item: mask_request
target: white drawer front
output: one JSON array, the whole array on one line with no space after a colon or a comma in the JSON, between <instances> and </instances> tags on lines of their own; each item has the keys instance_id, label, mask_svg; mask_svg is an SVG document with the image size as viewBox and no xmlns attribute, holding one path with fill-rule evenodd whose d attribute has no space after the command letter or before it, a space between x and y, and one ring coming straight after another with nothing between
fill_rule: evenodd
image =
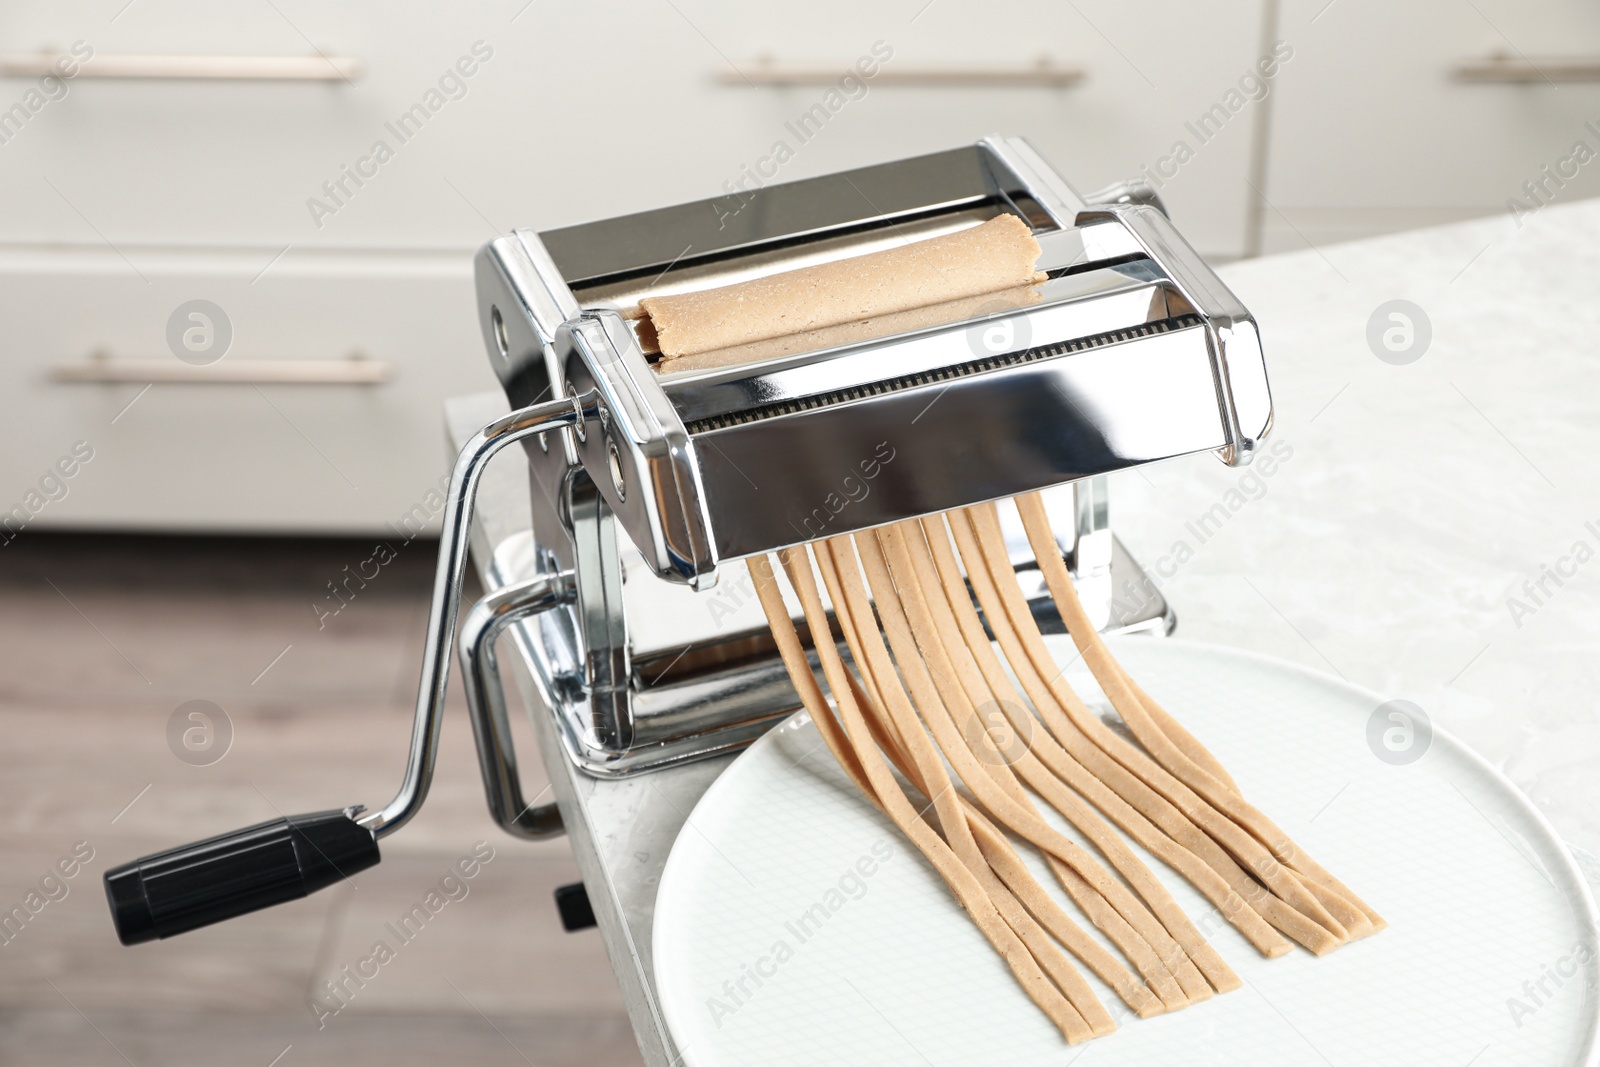
<instances>
[{"instance_id":1,"label":"white drawer front","mask_svg":"<svg viewBox=\"0 0 1600 1067\"><path fill-rule=\"evenodd\" d=\"M30 528L99 526L169 530L375 532L437 518L436 483L447 470L441 419L443 397L496 387L473 317L470 263L456 257L286 257L252 283L264 260L212 255L142 257L143 280L111 252L0 257L0 390L0 510L23 506ZM186 372L198 369L169 351L166 326L174 309L197 297L216 303L231 321L232 345L217 366L295 360L338 368L355 351L390 370L384 384L101 384L56 381L57 368L81 365L98 352L115 368L124 359L149 360ZM49 472L76 447L93 453L59 489ZM12 534L24 523L13 514Z\"/></svg>"},{"instance_id":2,"label":"white drawer front","mask_svg":"<svg viewBox=\"0 0 1600 1067\"><path fill-rule=\"evenodd\" d=\"M1531 209L1539 206L1525 183L1543 183L1543 200L1600 196L1600 84L1470 84L1455 76L1460 61L1503 53L1530 58L1588 56L1600 64L1600 7L1577 0L1477 0L1468 6L1449 0L1397 4L1368 0L1287 0L1281 32L1296 46L1297 58L1284 70L1272 136L1271 199L1286 217L1268 212L1269 251L1303 248L1307 239L1320 243L1498 213L1510 218L1512 197ZM1574 160L1574 146L1586 142L1591 162ZM1546 165L1561 182L1546 177Z\"/></svg>"},{"instance_id":3,"label":"white drawer front","mask_svg":"<svg viewBox=\"0 0 1600 1067\"><path fill-rule=\"evenodd\" d=\"M499 50L484 38L507 27L431 5L277 3L225 8L171 0L140 0L111 23L101 3L10 4L2 47L14 53L81 42L94 53L65 86L65 95L41 108L3 148L16 192L0 208L0 227L11 242L96 242L98 231L119 244L300 246L469 247L482 238L486 224L441 180L440 164L457 159L468 174L490 156L505 160L503 149L461 158L457 144L476 141L471 131L485 119L486 77L496 63L513 64L503 39ZM314 46L325 54L357 59L364 71L352 81L228 81L90 77L99 67L132 55L308 57ZM382 139L391 146L381 169L369 161L370 183L363 189L349 175ZM35 79L0 79L5 102L21 98ZM352 204L333 227L310 209L313 199L337 209Z\"/></svg>"}]
</instances>

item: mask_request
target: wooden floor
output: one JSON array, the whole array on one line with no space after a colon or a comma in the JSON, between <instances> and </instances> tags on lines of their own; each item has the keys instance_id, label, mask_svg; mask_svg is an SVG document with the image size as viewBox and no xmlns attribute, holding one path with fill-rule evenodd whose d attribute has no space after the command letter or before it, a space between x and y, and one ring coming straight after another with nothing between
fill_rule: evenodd
<instances>
[{"instance_id":1,"label":"wooden floor","mask_svg":"<svg viewBox=\"0 0 1600 1067\"><path fill-rule=\"evenodd\" d=\"M458 684L453 679L438 776L423 814L383 844L384 863L312 898L159 943L123 949L114 937L100 882L106 868L151 851L284 814L388 801L401 781L435 546L409 544L336 615L317 617L327 586L373 554L364 541L209 540L51 535L29 531L0 550L0 914L33 902L38 912L0 937L0 1064L257 1065L473 1064L604 1065L640 1062L597 932L563 933L550 893L578 876L566 841L523 844L498 831L487 816ZM168 723L176 708L195 699L223 708L234 734L225 756L206 767L185 763L169 748ZM405 945L388 931L476 847L494 854ZM343 1005L323 985L370 957L380 939L398 948L364 985L347 978ZM75 846L94 857L70 880L48 878ZM519 740L531 792L543 786L525 729ZM329 1009L320 1019L309 1003L320 994Z\"/></svg>"}]
</instances>

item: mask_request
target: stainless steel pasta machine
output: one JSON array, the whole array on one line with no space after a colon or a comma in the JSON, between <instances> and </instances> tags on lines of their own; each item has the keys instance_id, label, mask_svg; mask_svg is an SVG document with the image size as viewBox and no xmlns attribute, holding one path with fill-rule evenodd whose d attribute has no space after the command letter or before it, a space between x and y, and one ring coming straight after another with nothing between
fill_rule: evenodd
<instances>
[{"instance_id":1,"label":"stainless steel pasta machine","mask_svg":"<svg viewBox=\"0 0 1600 1067\"><path fill-rule=\"evenodd\" d=\"M378 839L400 828L421 806L433 774L450 653L458 644L491 811L505 830L529 838L562 831L557 805L527 803L520 789L495 641L516 624L537 703L547 709L566 758L588 775L615 778L684 765L745 746L799 705L767 634L742 560L791 545L1033 490L1047 490L1062 551L1106 629L1171 629L1171 610L1109 530L1105 474L1208 450L1230 465L1246 464L1272 426L1272 406L1256 323L1170 224L1155 193L1135 182L1080 196L1022 139L993 136L969 147L541 233L519 230L490 242L477 256L478 313L491 360L514 410L468 439L455 465L446 509L409 760L400 793L385 806L292 816L131 862L105 875L119 936L128 944L160 938L300 896L379 862ZM750 364L680 372L652 365L624 311L649 294L706 288L976 225L1005 211L1022 218L1040 242L1045 279L1025 306L1002 302L944 324ZM491 592L456 625L477 487L488 459L515 441L524 445L532 505L529 578ZM1021 530L1007 538L1041 620L1059 628Z\"/></svg>"}]
</instances>

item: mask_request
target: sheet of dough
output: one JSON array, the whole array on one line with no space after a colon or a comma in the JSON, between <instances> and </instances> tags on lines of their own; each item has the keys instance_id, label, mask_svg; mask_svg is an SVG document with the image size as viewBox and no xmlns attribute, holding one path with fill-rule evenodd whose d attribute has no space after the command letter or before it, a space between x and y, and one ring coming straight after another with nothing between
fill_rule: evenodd
<instances>
[{"instance_id":1,"label":"sheet of dough","mask_svg":"<svg viewBox=\"0 0 1600 1067\"><path fill-rule=\"evenodd\" d=\"M1002 214L976 227L895 248L699 292L645 298L640 303L665 360L736 347L787 335L805 333L965 298L1025 286L1045 279L1033 268L1041 252L1027 225L1014 215Z\"/></svg>"},{"instance_id":2,"label":"sheet of dough","mask_svg":"<svg viewBox=\"0 0 1600 1067\"><path fill-rule=\"evenodd\" d=\"M659 373L705 370L767 361L805 352L809 352L1023 308L1040 301L1043 295L1032 284L882 315L874 318L837 324L796 334L787 334L745 344L662 360L653 365Z\"/></svg>"}]
</instances>

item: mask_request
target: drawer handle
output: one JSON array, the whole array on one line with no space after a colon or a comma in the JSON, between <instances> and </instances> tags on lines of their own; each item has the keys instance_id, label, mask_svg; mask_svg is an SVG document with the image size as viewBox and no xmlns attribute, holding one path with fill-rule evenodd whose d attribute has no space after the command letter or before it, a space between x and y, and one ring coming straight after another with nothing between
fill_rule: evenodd
<instances>
[{"instance_id":1,"label":"drawer handle","mask_svg":"<svg viewBox=\"0 0 1600 1067\"><path fill-rule=\"evenodd\" d=\"M356 355L344 360L316 360L288 359L276 360L226 359L210 365L189 365L173 359L112 359L103 355L96 355L82 362L58 364L50 372L51 379L58 382L99 384L118 383L156 383L242 385L379 385L394 377L392 364Z\"/></svg>"},{"instance_id":2,"label":"drawer handle","mask_svg":"<svg viewBox=\"0 0 1600 1067\"><path fill-rule=\"evenodd\" d=\"M1500 52L1487 57L1462 60L1456 66L1454 72L1457 79L1470 84L1562 84L1600 81L1600 57L1590 56L1529 58Z\"/></svg>"},{"instance_id":3,"label":"drawer handle","mask_svg":"<svg viewBox=\"0 0 1600 1067\"><path fill-rule=\"evenodd\" d=\"M868 79L872 85L1009 88L1028 87L1067 88L1080 84L1087 76L1082 66L1062 64L1043 56L1034 65L912 67L882 67ZM768 57L763 57L739 70L718 70L717 80L724 85L766 87L837 86L843 76L851 73L850 65L803 64L783 63Z\"/></svg>"},{"instance_id":4,"label":"drawer handle","mask_svg":"<svg viewBox=\"0 0 1600 1067\"><path fill-rule=\"evenodd\" d=\"M157 80L215 80L352 82L363 75L364 67L361 61L353 57L319 55L297 56L115 54L96 53L92 61L79 64L74 78ZM0 77L38 77L57 72L54 64L67 56L53 51L0 53Z\"/></svg>"}]
</instances>

